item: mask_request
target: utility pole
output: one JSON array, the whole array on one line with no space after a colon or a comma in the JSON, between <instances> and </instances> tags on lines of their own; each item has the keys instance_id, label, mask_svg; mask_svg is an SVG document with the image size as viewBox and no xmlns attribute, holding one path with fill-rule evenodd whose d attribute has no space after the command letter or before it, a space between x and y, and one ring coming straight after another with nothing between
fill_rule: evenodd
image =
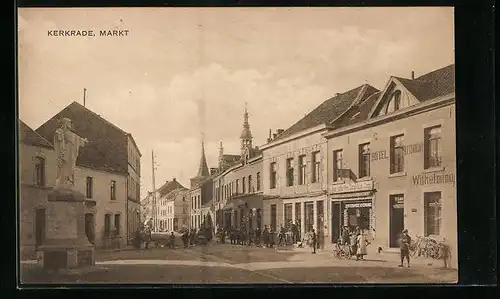
<instances>
[{"instance_id":1,"label":"utility pole","mask_svg":"<svg viewBox=\"0 0 500 299\"><path fill-rule=\"evenodd\" d=\"M152 149L152 188L153 186L152 193L152 197L153 195L152 202L153 222L153 229L155 232L156 228L157 216L157 211L155 185L155 167L154 156L154 152Z\"/></svg>"},{"instance_id":2,"label":"utility pole","mask_svg":"<svg viewBox=\"0 0 500 299\"><path fill-rule=\"evenodd\" d=\"M86 104L86 88L84 88L83 97L83 105L85 108Z\"/></svg>"}]
</instances>

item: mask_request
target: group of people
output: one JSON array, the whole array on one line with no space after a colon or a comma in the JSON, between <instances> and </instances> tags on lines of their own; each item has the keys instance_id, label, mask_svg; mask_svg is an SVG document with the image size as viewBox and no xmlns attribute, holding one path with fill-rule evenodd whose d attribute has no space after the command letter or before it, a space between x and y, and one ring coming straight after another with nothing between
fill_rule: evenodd
<instances>
[{"instance_id":1,"label":"group of people","mask_svg":"<svg viewBox=\"0 0 500 299\"><path fill-rule=\"evenodd\" d=\"M371 243L367 239L366 235L364 234L363 230L358 227L357 226L355 230L351 231L348 226L344 226L341 236L340 244L345 246L349 246L349 252L351 257L354 256L356 257L356 260L363 260L365 255L367 254L367 246Z\"/></svg>"}]
</instances>

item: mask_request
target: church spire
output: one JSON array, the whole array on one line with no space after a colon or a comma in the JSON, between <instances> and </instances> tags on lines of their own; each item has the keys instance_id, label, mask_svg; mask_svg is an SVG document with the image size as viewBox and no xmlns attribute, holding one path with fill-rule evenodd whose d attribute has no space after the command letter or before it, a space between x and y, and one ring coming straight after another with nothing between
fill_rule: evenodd
<instances>
[{"instance_id":1,"label":"church spire","mask_svg":"<svg viewBox=\"0 0 500 299\"><path fill-rule=\"evenodd\" d=\"M206 159L204 147L204 134L202 133L201 152L201 156L199 168L198 172L197 177L207 177L209 176L209 172Z\"/></svg>"},{"instance_id":2,"label":"church spire","mask_svg":"<svg viewBox=\"0 0 500 299\"><path fill-rule=\"evenodd\" d=\"M247 107L247 103L245 103L244 119L243 128L240 138L241 140L241 145L242 155L246 148L251 148L252 146L252 136L248 119L249 119L248 114Z\"/></svg>"}]
</instances>

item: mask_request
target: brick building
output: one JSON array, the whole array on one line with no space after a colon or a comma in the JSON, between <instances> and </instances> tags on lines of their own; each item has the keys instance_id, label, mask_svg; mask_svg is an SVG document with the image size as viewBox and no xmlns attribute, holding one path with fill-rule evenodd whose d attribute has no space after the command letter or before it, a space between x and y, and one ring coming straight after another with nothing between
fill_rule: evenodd
<instances>
[{"instance_id":1,"label":"brick building","mask_svg":"<svg viewBox=\"0 0 500 299\"><path fill-rule=\"evenodd\" d=\"M73 102L38 128L36 132L48 140L53 140L55 130L59 127L61 118L69 118L72 123L73 130L80 136L88 139L89 143L81 148L76 162L75 179L75 185L87 198L86 228L89 238L98 247L123 247L133 238L134 230L140 226L140 159L141 155L133 139L132 135L122 130L77 102Z\"/></svg>"}]
</instances>

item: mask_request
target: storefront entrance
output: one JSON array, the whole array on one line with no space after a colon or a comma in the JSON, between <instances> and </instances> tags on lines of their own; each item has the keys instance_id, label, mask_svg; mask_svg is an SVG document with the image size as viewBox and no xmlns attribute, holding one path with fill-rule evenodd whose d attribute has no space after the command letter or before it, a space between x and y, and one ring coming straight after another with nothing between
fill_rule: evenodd
<instances>
[{"instance_id":1,"label":"storefront entrance","mask_svg":"<svg viewBox=\"0 0 500 299\"><path fill-rule=\"evenodd\" d=\"M333 202L332 205L332 233L331 242L336 244L340 237L343 219L342 218L341 210L341 206L340 202Z\"/></svg>"},{"instance_id":2,"label":"storefront entrance","mask_svg":"<svg viewBox=\"0 0 500 299\"><path fill-rule=\"evenodd\" d=\"M36 209L35 212L35 245L37 248L41 245L43 244L45 237L45 223L46 225L45 218L45 209Z\"/></svg>"},{"instance_id":3,"label":"storefront entrance","mask_svg":"<svg viewBox=\"0 0 500 299\"><path fill-rule=\"evenodd\" d=\"M391 195L390 198L390 247L393 248L399 247L398 240L402 231L404 228L404 195L400 194L401 195Z\"/></svg>"},{"instance_id":4,"label":"storefront entrance","mask_svg":"<svg viewBox=\"0 0 500 299\"><path fill-rule=\"evenodd\" d=\"M94 214L90 213L86 213L88 214L85 214L85 232L88 239L90 243L94 244L95 238L95 229Z\"/></svg>"},{"instance_id":5,"label":"storefront entrance","mask_svg":"<svg viewBox=\"0 0 500 299\"><path fill-rule=\"evenodd\" d=\"M344 217L344 225L348 226L349 230L352 231L356 230L358 228L371 234L370 220L371 214L371 203L351 203L345 204Z\"/></svg>"}]
</instances>

